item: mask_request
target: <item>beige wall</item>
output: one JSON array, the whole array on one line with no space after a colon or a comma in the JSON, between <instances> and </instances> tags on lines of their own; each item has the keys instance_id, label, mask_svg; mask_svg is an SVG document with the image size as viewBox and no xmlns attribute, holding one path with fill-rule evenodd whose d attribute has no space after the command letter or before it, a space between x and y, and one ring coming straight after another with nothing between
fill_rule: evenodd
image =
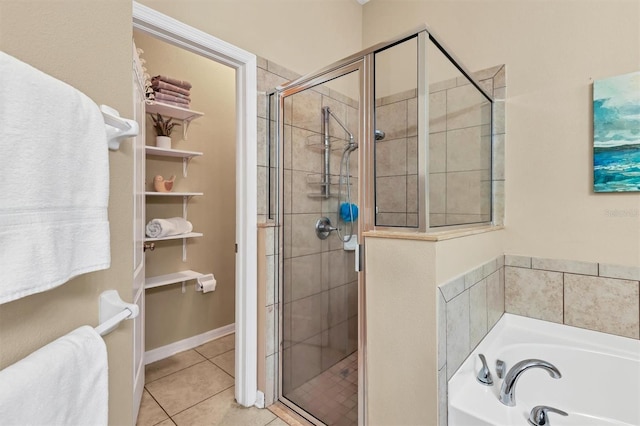
<instances>
[{"instance_id":1,"label":"beige wall","mask_svg":"<svg viewBox=\"0 0 640 426\"><path fill-rule=\"evenodd\" d=\"M430 242L405 240L381 239L366 236L365 240L367 277L366 287L367 361L368 425L437 425L437 349L435 278L435 244Z\"/></svg>"},{"instance_id":2,"label":"beige wall","mask_svg":"<svg viewBox=\"0 0 640 426\"><path fill-rule=\"evenodd\" d=\"M190 161L186 179L182 174L182 160L163 157L148 157L146 175L149 191L155 174L167 178L172 174L177 175L174 191L204 192L204 196L191 197L188 204L188 219L193 223L194 231L203 233L204 237L188 240L186 262L182 261L182 241L156 242L156 250L146 253L146 276L151 277L189 269L204 273L214 273L218 283L215 292L206 294L194 291L194 281L189 282L184 295L180 284L146 290L146 349L150 350L230 324L234 322L235 282L235 70L136 31L134 37L137 46L144 50L142 57L150 75L166 75L191 82L191 109L205 113L203 117L194 120L189 127L188 140L182 140L182 126L175 127L172 136L172 148L204 152ZM182 200L147 197L147 219L182 216ZM147 123L147 145L155 145L155 131L149 117Z\"/></svg>"},{"instance_id":3,"label":"beige wall","mask_svg":"<svg viewBox=\"0 0 640 426\"><path fill-rule=\"evenodd\" d=\"M3 0L0 4L0 49L81 90L99 104L107 104L117 109L124 117L132 114L131 39L131 5L129 1L88 2L72 1L64 2ZM96 326L98 321L98 296L103 290L116 289L124 300L130 302L132 297L132 150L126 141L118 152L110 152L110 201L109 214L111 237L111 269L81 276L58 288L5 304L0 306L0 368L6 367L46 344L82 325ZM110 425L130 424L132 415L132 323L126 322L106 337L109 360ZM34 110L38 108L37 100L34 100Z\"/></svg>"},{"instance_id":4,"label":"beige wall","mask_svg":"<svg viewBox=\"0 0 640 426\"><path fill-rule=\"evenodd\" d=\"M334 0L330 1L316 0L213 0L207 1L189 0L178 2L170 0L144 0L140 2L146 5L262 57L273 61L292 70L303 74L313 71L356 52L361 49L362 20L362 7L353 0Z\"/></svg>"},{"instance_id":5,"label":"beige wall","mask_svg":"<svg viewBox=\"0 0 640 426\"><path fill-rule=\"evenodd\" d=\"M630 265L637 265L640 260L640 220L638 214L640 198L637 194L593 194L592 189L592 80L635 71L640 67L640 4L636 1L518 1L506 0L484 1L405 1L373 0L364 6L363 45L367 46L425 22L472 71L504 63L508 69L507 124L509 139L506 149L506 251L510 253Z\"/></svg>"}]
</instances>

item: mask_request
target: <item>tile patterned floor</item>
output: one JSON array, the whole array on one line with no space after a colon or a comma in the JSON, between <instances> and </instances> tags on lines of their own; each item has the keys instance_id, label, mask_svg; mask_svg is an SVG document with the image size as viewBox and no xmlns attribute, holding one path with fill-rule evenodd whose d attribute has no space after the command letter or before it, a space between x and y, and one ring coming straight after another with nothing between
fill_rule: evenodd
<instances>
[{"instance_id":1,"label":"tile patterned floor","mask_svg":"<svg viewBox=\"0 0 640 426\"><path fill-rule=\"evenodd\" d=\"M357 385L358 381L357 351L285 396L291 401L306 409L329 426L352 426L357 425L358 407Z\"/></svg>"},{"instance_id":2,"label":"tile patterned floor","mask_svg":"<svg viewBox=\"0 0 640 426\"><path fill-rule=\"evenodd\" d=\"M146 366L146 382L137 422L137 426L183 426L213 425L236 426L287 426L285 422L267 409L245 408L234 402L234 344L235 336L232 334Z\"/></svg>"}]
</instances>

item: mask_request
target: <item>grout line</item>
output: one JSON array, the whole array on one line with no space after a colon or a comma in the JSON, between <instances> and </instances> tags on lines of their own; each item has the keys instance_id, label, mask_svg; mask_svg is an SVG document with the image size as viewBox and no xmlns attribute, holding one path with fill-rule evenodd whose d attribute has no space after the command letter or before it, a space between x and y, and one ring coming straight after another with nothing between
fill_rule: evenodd
<instances>
[{"instance_id":1,"label":"grout line","mask_svg":"<svg viewBox=\"0 0 640 426\"><path fill-rule=\"evenodd\" d=\"M183 412L192 408L199 404L208 400L231 388L235 385L233 384L229 386L212 395L209 396L199 401L188 407L187 407L180 411L175 413L173 416L183 413ZM173 418L171 415L170 417L173 422Z\"/></svg>"},{"instance_id":2,"label":"grout line","mask_svg":"<svg viewBox=\"0 0 640 426\"><path fill-rule=\"evenodd\" d=\"M172 418L160 403L146 387L146 385L145 384L144 389L146 391L167 416L170 420ZM159 424L167 420L165 419L160 422L158 422Z\"/></svg>"},{"instance_id":3,"label":"grout line","mask_svg":"<svg viewBox=\"0 0 640 426\"><path fill-rule=\"evenodd\" d=\"M145 388L147 384L153 383L159 380L170 376L176 373L181 372L189 368L204 362L205 361L207 361L206 356L205 359L189 365L185 367L167 374L166 374L151 381L145 381ZM198 354L204 357L203 355L198 352ZM173 356L177 355L176 353L175 355L171 355ZM191 349L194 350L195 352L195 349ZM182 351L185 352L187 351ZM181 353L183 352L178 352Z\"/></svg>"}]
</instances>

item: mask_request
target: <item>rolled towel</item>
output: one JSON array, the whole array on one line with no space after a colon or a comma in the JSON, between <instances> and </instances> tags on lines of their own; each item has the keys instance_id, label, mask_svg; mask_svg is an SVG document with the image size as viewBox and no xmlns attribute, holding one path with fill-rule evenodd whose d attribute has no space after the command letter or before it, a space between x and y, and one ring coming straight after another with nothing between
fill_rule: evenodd
<instances>
[{"instance_id":1,"label":"rolled towel","mask_svg":"<svg viewBox=\"0 0 640 426\"><path fill-rule=\"evenodd\" d=\"M160 238L192 232L193 228L192 223L181 217L173 217L175 218L161 219L152 219L146 226L146 235L151 238Z\"/></svg>"}]
</instances>

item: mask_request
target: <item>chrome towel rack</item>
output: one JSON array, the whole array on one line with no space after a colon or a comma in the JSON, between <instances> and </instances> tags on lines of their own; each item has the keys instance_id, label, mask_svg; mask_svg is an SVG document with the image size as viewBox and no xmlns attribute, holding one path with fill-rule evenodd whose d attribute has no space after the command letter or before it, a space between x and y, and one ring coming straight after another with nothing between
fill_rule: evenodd
<instances>
[{"instance_id":1,"label":"chrome towel rack","mask_svg":"<svg viewBox=\"0 0 640 426\"><path fill-rule=\"evenodd\" d=\"M95 327L95 331L102 336L106 335L117 328L123 320L136 318L139 314L139 309L138 305L124 302L120 297L116 290L107 290L100 294L99 303L99 326Z\"/></svg>"},{"instance_id":2,"label":"chrome towel rack","mask_svg":"<svg viewBox=\"0 0 640 426\"><path fill-rule=\"evenodd\" d=\"M109 150L118 150L122 141L127 138L138 135L139 131L139 127L137 122L129 119L121 118L119 112L113 108L102 104L100 107L106 126Z\"/></svg>"}]
</instances>

